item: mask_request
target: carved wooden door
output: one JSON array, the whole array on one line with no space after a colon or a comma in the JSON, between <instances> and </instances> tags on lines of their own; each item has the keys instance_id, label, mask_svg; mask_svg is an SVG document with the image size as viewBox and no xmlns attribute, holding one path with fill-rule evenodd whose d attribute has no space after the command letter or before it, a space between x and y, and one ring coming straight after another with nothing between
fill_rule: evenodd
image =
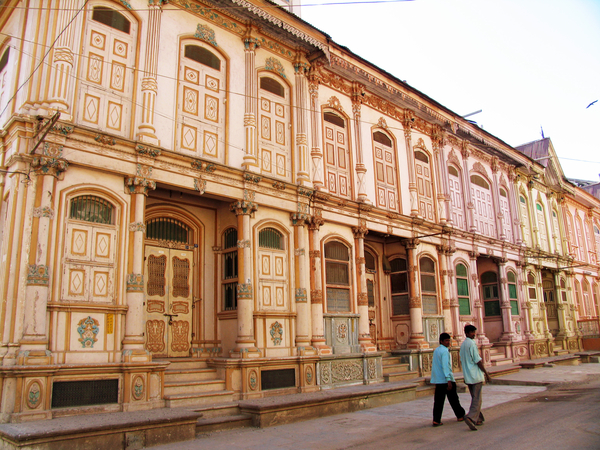
<instances>
[{"instance_id":1,"label":"carved wooden door","mask_svg":"<svg viewBox=\"0 0 600 450\"><path fill-rule=\"evenodd\" d=\"M192 317L192 270L193 252L177 249L171 249L147 246L145 262L146 298L145 306L146 320L145 332L146 340L146 348L156 357L170 357L189 356L191 341Z\"/></svg>"}]
</instances>

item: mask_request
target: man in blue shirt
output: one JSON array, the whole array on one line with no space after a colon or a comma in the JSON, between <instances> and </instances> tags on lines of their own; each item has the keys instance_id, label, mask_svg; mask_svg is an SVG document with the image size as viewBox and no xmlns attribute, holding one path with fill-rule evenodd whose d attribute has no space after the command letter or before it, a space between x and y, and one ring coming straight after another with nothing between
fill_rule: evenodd
<instances>
[{"instance_id":1,"label":"man in blue shirt","mask_svg":"<svg viewBox=\"0 0 600 450\"><path fill-rule=\"evenodd\" d=\"M450 355L448 348L450 345L450 335L447 333L441 333L439 340L441 345L437 347L433 353L432 370L430 382L436 386L434 397L433 418L433 426L436 427L444 424L441 421L444 404L447 395L450 404L456 416L458 421L462 421L465 414L465 411L461 405L457 394L456 383L453 375Z\"/></svg>"},{"instance_id":2,"label":"man in blue shirt","mask_svg":"<svg viewBox=\"0 0 600 450\"><path fill-rule=\"evenodd\" d=\"M482 390L484 379L490 382L490 377L483 364L482 358L479 354L474 338L477 330L475 326L471 325L466 325L464 329L466 337L460 348L460 356L464 378L464 382L468 385L472 400L468 414L464 418L465 422L471 430L476 431L476 425L483 425L484 418L481 412L482 398Z\"/></svg>"}]
</instances>

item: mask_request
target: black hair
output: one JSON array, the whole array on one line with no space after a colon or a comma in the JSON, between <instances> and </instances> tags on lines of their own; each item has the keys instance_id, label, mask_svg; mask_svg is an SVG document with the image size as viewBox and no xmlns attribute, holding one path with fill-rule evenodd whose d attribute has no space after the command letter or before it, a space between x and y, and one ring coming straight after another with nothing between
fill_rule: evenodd
<instances>
[{"instance_id":1,"label":"black hair","mask_svg":"<svg viewBox=\"0 0 600 450\"><path fill-rule=\"evenodd\" d=\"M465 334L468 333L473 332L471 331L475 331L478 329L474 326L469 324L467 325L465 325L464 330Z\"/></svg>"},{"instance_id":2,"label":"black hair","mask_svg":"<svg viewBox=\"0 0 600 450\"><path fill-rule=\"evenodd\" d=\"M439 340L440 344L443 340L449 339L452 337L447 333L444 332L440 334Z\"/></svg>"}]
</instances>

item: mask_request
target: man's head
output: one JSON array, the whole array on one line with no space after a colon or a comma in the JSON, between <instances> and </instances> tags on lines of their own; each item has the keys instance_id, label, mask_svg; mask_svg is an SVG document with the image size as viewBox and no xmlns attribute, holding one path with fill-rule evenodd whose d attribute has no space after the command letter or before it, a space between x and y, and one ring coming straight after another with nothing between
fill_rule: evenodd
<instances>
[{"instance_id":1,"label":"man's head","mask_svg":"<svg viewBox=\"0 0 600 450\"><path fill-rule=\"evenodd\" d=\"M444 332L445 333L441 333L439 339L440 344L446 346L444 347L449 347L450 345L450 340L451 338L449 334Z\"/></svg>"},{"instance_id":2,"label":"man's head","mask_svg":"<svg viewBox=\"0 0 600 450\"><path fill-rule=\"evenodd\" d=\"M466 325L464 328L465 335L469 338L473 339L475 335L475 333L477 329L475 326L468 324L470 325Z\"/></svg>"}]
</instances>

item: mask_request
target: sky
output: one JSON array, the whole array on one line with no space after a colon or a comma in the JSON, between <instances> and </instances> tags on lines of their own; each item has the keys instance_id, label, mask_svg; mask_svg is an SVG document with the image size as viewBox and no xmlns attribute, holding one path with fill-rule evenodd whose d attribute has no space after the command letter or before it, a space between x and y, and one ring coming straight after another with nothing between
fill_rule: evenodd
<instances>
[{"instance_id":1,"label":"sky","mask_svg":"<svg viewBox=\"0 0 600 450\"><path fill-rule=\"evenodd\" d=\"M481 113L468 117L485 130L514 147L543 138L541 134L551 139L567 178L600 181L600 4L600 0L420 0L371 3L366 0L302 0L301 17L359 56L387 71L456 113L463 116L481 109Z\"/></svg>"}]
</instances>

